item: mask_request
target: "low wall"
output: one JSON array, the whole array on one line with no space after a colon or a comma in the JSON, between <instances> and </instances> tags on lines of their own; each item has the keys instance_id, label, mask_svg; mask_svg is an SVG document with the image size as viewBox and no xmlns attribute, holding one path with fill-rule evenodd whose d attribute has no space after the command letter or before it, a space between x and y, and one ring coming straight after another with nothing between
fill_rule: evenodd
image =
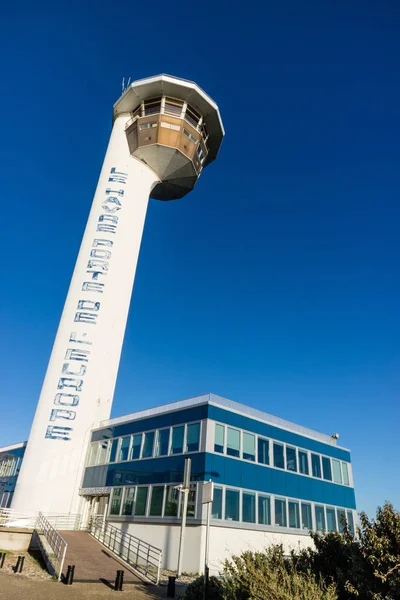
<instances>
[{"instance_id":1,"label":"low wall","mask_svg":"<svg viewBox=\"0 0 400 600\"><path fill-rule=\"evenodd\" d=\"M155 546L163 551L163 561L162 568L173 570L177 568L179 544L180 532L180 524L132 523L125 522L125 523L110 521L110 524ZM204 556L204 549L202 552L202 531L206 528L199 526L187 526L185 532L185 542L182 567L182 572L197 573L203 570Z\"/></svg>"},{"instance_id":2,"label":"low wall","mask_svg":"<svg viewBox=\"0 0 400 600\"><path fill-rule=\"evenodd\" d=\"M31 544L32 534L32 530L20 528L6 528L2 527L4 528L0 528L0 550L15 551L27 551Z\"/></svg>"}]
</instances>

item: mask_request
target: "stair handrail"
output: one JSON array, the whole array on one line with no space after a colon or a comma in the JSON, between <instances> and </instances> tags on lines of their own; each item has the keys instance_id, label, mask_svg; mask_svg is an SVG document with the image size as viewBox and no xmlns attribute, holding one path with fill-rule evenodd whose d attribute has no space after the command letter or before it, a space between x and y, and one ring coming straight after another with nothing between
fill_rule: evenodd
<instances>
[{"instance_id":1,"label":"stair handrail","mask_svg":"<svg viewBox=\"0 0 400 600\"><path fill-rule=\"evenodd\" d=\"M52 525L41 512L39 512L35 528L42 553L44 559L50 572L53 571L60 582L62 576L64 563L68 545L66 541L56 529ZM47 544L44 543L42 537L46 540ZM52 551L52 554L49 550L49 547Z\"/></svg>"}]
</instances>

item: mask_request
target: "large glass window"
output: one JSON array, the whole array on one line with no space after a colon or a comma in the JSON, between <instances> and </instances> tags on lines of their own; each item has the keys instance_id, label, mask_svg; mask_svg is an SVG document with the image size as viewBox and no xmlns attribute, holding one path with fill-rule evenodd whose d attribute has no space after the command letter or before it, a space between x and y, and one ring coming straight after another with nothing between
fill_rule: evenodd
<instances>
[{"instance_id":1,"label":"large glass window","mask_svg":"<svg viewBox=\"0 0 400 600\"><path fill-rule=\"evenodd\" d=\"M296 449L292 447L286 446L286 466L287 470L297 472L297 464Z\"/></svg>"},{"instance_id":2,"label":"large glass window","mask_svg":"<svg viewBox=\"0 0 400 600\"><path fill-rule=\"evenodd\" d=\"M144 113L147 117L147 115L156 114L161 112L161 98L157 98L153 99L145 100L144 105Z\"/></svg>"},{"instance_id":3,"label":"large glass window","mask_svg":"<svg viewBox=\"0 0 400 600\"><path fill-rule=\"evenodd\" d=\"M134 514L137 516L145 516L146 512L147 499L148 491L148 487L138 487L137 489L135 507Z\"/></svg>"},{"instance_id":4,"label":"large glass window","mask_svg":"<svg viewBox=\"0 0 400 600\"><path fill-rule=\"evenodd\" d=\"M281 526L286 527L287 525L286 506L286 501L287 500L275 498L275 525L277 526Z\"/></svg>"},{"instance_id":5,"label":"large glass window","mask_svg":"<svg viewBox=\"0 0 400 600\"><path fill-rule=\"evenodd\" d=\"M307 452L299 450L298 452L299 468L299 472L306 475L310 475L309 474L308 455Z\"/></svg>"},{"instance_id":6,"label":"large glass window","mask_svg":"<svg viewBox=\"0 0 400 600\"><path fill-rule=\"evenodd\" d=\"M242 499L242 522L255 523L256 519L255 510L255 493L247 493L243 492Z\"/></svg>"},{"instance_id":7,"label":"large glass window","mask_svg":"<svg viewBox=\"0 0 400 600\"><path fill-rule=\"evenodd\" d=\"M211 514L212 518L217 519L222 519L222 488L218 487L214 487L214 493Z\"/></svg>"},{"instance_id":8,"label":"large glass window","mask_svg":"<svg viewBox=\"0 0 400 600\"><path fill-rule=\"evenodd\" d=\"M110 451L110 455L109 462L115 462L118 444L119 439L117 438L111 441Z\"/></svg>"},{"instance_id":9,"label":"large glass window","mask_svg":"<svg viewBox=\"0 0 400 600\"><path fill-rule=\"evenodd\" d=\"M318 532L322 532L322 531L326 530L325 517L324 507L322 506L316 505L315 508L315 512L316 528Z\"/></svg>"},{"instance_id":10,"label":"large glass window","mask_svg":"<svg viewBox=\"0 0 400 600\"><path fill-rule=\"evenodd\" d=\"M122 488L114 488L113 491L111 504L110 513L112 515L118 515L120 514L121 502L122 492Z\"/></svg>"},{"instance_id":11,"label":"large glass window","mask_svg":"<svg viewBox=\"0 0 400 600\"><path fill-rule=\"evenodd\" d=\"M331 463L329 458L325 457L322 457L323 477L324 479L332 481L332 478Z\"/></svg>"},{"instance_id":12,"label":"large glass window","mask_svg":"<svg viewBox=\"0 0 400 600\"><path fill-rule=\"evenodd\" d=\"M347 522L348 528L350 533L354 536L355 531L354 527L354 523L353 512L350 510L348 510L347 513Z\"/></svg>"},{"instance_id":13,"label":"large glass window","mask_svg":"<svg viewBox=\"0 0 400 600\"><path fill-rule=\"evenodd\" d=\"M183 453L184 430L184 426L177 426L179 427L174 427L172 430L172 435L171 454L179 454Z\"/></svg>"},{"instance_id":14,"label":"large glass window","mask_svg":"<svg viewBox=\"0 0 400 600\"><path fill-rule=\"evenodd\" d=\"M328 508L326 509L327 527L327 531L329 532L336 531L336 522L335 509L333 508Z\"/></svg>"},{"instance_id":15,"label":"large glass window","mask_svg":"<svg viewBox=\"0 0 400 600\"><path fill-rule=\"evenodd\" d=\"M179 494L179 490L172 486L168 486L166 493L166 501L165 505L164 516L169 517L176 517L178 514Z\"/></svg>"},{"instance_id":16,"label":"large glass window","mask_svg":"<svg viewBox=\"0 0 400 600\"><path fill-rule=\"evenodd\" d=\"M312 526L312 519L311 504L305 503L301 503L302 528L310 531L313 527Z\"/></svg>"},{"instance_id":17,"label":"large glass window","mask_svg":"<svg viewBox=\"0 0 400 600\"><path fill-rule=\"evenodd\" d=\"M180 117L182 112L183 106L183 101L167 98L165 100L165 104L164 113L167 114L174 116Z\"/></svg>"},{"instance_id":18,"label":"large glass window","mask_svg":"<svg viewBox=\"0 0 400 600\"><path fill-rule=\"evenodd\" d=\"M274 466L283 469L285 468L284 461L284 449L283 445L276 443L273 444Z\"/></svg>"},{"instance_id":19,"label":"large glass window","mask_svg":"<svg viewBox=\"0 0 400 600\"><path fill-rule=\"evenodd\" d=\"M225 430L224 426L216 423L215 428L214 451L220 453L224 453L224 434Z\"/></svg>"},{"instance_id":20,"label":"large glass window","mask_svg":"<svg viewBox=\"0 0 400 600\"><path fill-rule=\"evenodd\" d=\"M226 489L225 494L225 520L239 521L239 491L234 490Z\"/></svg>"},{"instance_id":21,"label":"large glass window","mask_svg":"<svg viewBox=\"0 0 400 600\"><path fill-rule=\"evenodd\" d=\"M227 431L227 455L235 457L240 457L240 431L235 429L229 428L228 426Z\"/></svg>"},{"instance_id":22,"label":"large glass window","mask_svg":"<svg viewBox=\"0 0 400 600\"><path fill-rule=\"evenodd\" d=\"M153 455L153 449L154 443L155 433L156 432L152 431L150 432L146 432L144 435L144 440L142 452L142 458L146 458L154 456Z\"/></svg>"},{"instance_id":23,"label":"large glass window","mask_svg":"<svg viewBox=\"0 0 400 600\"><path fill-rule=\"evenodd\" d=\"M243 435L243 459L253 461L255 461L255 436L251 434L244 432Z\"/></svg>"},{"instance_id":24,"label":"large glass window","mask_svg":"<svg viewBox=\"0 0 400 600\"><path fill-rule=\"evenodd\" d=\"M199 450L200 434L200 423L195 423L187 425L186 444L186 452L196 452Z\"/></svg>"},{"instance_id":25,"label":"large glass window","mask_svg":"<svg viewBox=\"0 0 400 600\"><path fill-rule=\"evenodd\" d=\"M337 519L338 529L341 534L342 532L343 534L346 523L346 511L342 509L337 509Z\"/></svg>"},{"instance_id":26,"label":"large glass window","mask_svg":"<svg viewBox=\"0 0 400 600\"><path fill-rule=\"evenodd\" d=\"M88 466L93 466L97 464L98 444L99 446L98 442L95 442L91 444L90 452L89 455ZM3 476L7 476L6 470L3 464L3 470L1 474ZM11 466L12 462L11 464L10 462L10 468Z\"/></svg>"},{"instance_id":27,"label":"large glass window","mask_svg":"<svg viewBox=\"0 0 400 600\"><path fill-rule=\"evenodd\" d=\"M108 442L108 440L104 440L100 442L99 443L99 452L97 458L97 464L103 464L107 462Z\"/></svg>"},{"instance_id":28,"label":"large glass window","mask_svg":"<svg viewBox=\"0 0 400 600\"><path fill-rule=\"evenodd\" d=\"M170 428L159 430L158 429L157 434L155 450L155 457L168 455L169 446Z\"/></svg>"},{"instance_id":29,"label":"large glass window","mask_svg":"<svg viewBox=\"0 0 400 600\"><path fill-rule=\"evenodd\" d=\"M190 487L188 496L187 511L187 517L195 517L196 503L196 484L191 484ZM179 516L182 517L183 511L183 497L182 497L180 505L180 512Z\"/></svg>"},{"instance_id":30,"label":"large glass window","mask_svg":"<svg viewBox=\"0 0 400 600\"><path fill-rule=\"evenodd\" d=\"M347 463L343 462L342 463L343 481L343 482L345 485L349 485L349 476L348 467Z\"/></svg>"},{"instance_id":31,"label":"large glass window","mask_svg":"<svg viewBox=\"0 0 400 600\"><path fill-rule=\"evenodd\" d=\"M269 525L271 524L271 514L270 497L258 494L258 524Z\"/></svg>"},{"instance_id":32,"label":"large glass window","mask_svg":"<svg viewBox=\"0 0 400 600\"><path fill-rule=\"evenodd\" d=\"M259 436L258 441L258 462L262 464L268 465L269 463L269 441L268 439L260 438Z\"/></svg>"},{"instance_id":33,"label":"large glass window","mask_svg":"<svg viewBox=\"0 0 400 600\"><path fill-rule=\"evenodd\" d=\"M337 483L341 484L342 482L342 477L340 461L332 459L333 475L333 479L335 483Z\"/></svg>"},{"instance_id":34,"label":"large glass window","mask_svg":"<svg viewBox=\"0 0 400 600\"><path fill-rule=\"evenodd\" d=\"M196 127L200 119L200 115L193 109L189 106L188 105L186 110L185 117L185 118L189 123L195 127Z\"/></svg>"},{"instance_id":35,"label":"large glass window","mask_svg":"<svg viewBox=\"0 0 400 600\"><path fill-rule=\"evenodd\" d=\"M127 488L125 489L123 505L122 511L122 515L129 516L127 515L132 515L134 499L135 492L135 488L133 487L131 488Z\"/></svg>"},{"instance_id":36,"label":"large glass window","mask_svg":"<svg viewBox=\"0 0 400 600\"><path fill-rule=\"evenodd\" d=\"M300 528L300 523L299 506L298 502L289 501L288 503L289 521L289 527L294 528Z\"/></svg>"},{"instance_id":37,"label":"large glass window","mask_svg":"<svg viewBox=\"0 0 400 600\"><path fill-rule=\"evenodd\" d=\"M321 478L321 470L320 455L315 454L311 454L312 468L312 475L315 477Z\"/></svg>"},{"instance_id":38,"label":"large glass window","mask_svg":"<svg viewBox=\"0 0 400 600\"><path fill-rule=\"evenodd\" d=\"M195 517L196 505L196 484L191 484L188 496L187 515L189 517ZM181 505L181 509L182 511L182 507Z\"/></svg>"},{"instance_id":39,"label":"large glass window","mask_svg":"<svg viewBox=\"0 0 400 600\"><path fill-rule=\"evenodd\" d=\"M130 459L139 459L140 457L141 446L142 440L142 435L141 433L133 436L133 438L130 455Z\"/></svg>"},{"instance_id":40,"label":"large glass window","mask_svg":"<svg viewBox=\"0 0 400 600\"><path fill-rule=\"evenodd\" d=\"M124 461L128 459L129 448L130 442L130 435L129 437L125 437L121 438L121 442L119 452L119 461Z\"/></svg>"},{"instance_id":41,"label":"large glass window","mask_svg":"<svg viewBox=\"0 0 400 600\"><path fill-rule=\"evenodd\" d=\"M163 499L164 491L164 486L153 486L152 489L150 507L149 516L161 516L162 514Z\"/></svg>"}]
</instances>

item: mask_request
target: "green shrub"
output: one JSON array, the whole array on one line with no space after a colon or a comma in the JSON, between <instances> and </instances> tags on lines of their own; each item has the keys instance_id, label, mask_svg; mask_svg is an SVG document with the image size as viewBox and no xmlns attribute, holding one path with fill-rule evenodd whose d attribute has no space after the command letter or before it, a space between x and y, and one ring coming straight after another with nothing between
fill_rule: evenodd
<instances>
[{"instance_id":1,"label":"green shrub","mask_svg":"<svg viewBox=\"0 0 400 600\"><path fill-rule=\"evenodd\" d=\"M204 590L204 576L200 576L187 587L184 598L186 600L203 600ZM211 576L209 579L208 600L224 600L223 591L221 581L217 577Z\"/></svg>"},{"instance_id":2,"label":"green shrub","mask_svg":"<svg viewBox=\"0 0 400 600\"><path fill-rule=\"evenodd\" d=\"M343 534L334 533L322 534L311 533L316 548L304 550L296 558L293 554L292 558L298 571L312 571L317 579L335 581L339 600L400 600L400 513L394 510L393 506L387 502L382 508L378 507L375 520L370 520L364 512L360 516L361 527L358 533L358 539L353 539L346 527Z\"/></svg>"},{"instance_id":3,"label":"green shrub","mask_svg":"<svg viewBox=\"0 0 400 600\"><path fill-rule=\"evenodd\" d=\"M264 552L245 552L240 556L233 556L231 560L225 560L222 576L224 599L229 600L337 600L336 590L333 584L326 586L323 581L317 583L313 574L309 572L298 572L293 561L284 559L282 546L272 546Z\"/></svg>"}]
</instances>

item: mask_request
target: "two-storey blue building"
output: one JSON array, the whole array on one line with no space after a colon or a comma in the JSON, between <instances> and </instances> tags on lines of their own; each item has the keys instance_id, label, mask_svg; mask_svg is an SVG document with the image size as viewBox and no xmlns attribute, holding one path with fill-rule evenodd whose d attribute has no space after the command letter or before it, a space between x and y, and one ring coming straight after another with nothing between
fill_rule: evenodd
<instances>
[{"instance_id":1,"label":"two-storey blue building","mask_svg":"<svg viewBox=\"0 0 400 600\"><path fill-rule=\"evenodd\" d=\"M191 486L189 497L184 570L201 572L204 559L206 508L202 503L202 485L211 479L214 483L210 541L210 565L215 571L223 558L247 548L261 549L273 542L283 543L287 551L311 544L309 530L342 531L344 517L353 532L356 516L356 508L350 452L338 446L336 436L324 435L262 412L211 394L197 397L109 420L101 428L93 430L81 489L82 509L86 515L106 512L113 524L164 550L164 567L176 569L181 509L181 492L176 487L182 483L185 458L191 457Z\"/></svg>"}]
</instances>

